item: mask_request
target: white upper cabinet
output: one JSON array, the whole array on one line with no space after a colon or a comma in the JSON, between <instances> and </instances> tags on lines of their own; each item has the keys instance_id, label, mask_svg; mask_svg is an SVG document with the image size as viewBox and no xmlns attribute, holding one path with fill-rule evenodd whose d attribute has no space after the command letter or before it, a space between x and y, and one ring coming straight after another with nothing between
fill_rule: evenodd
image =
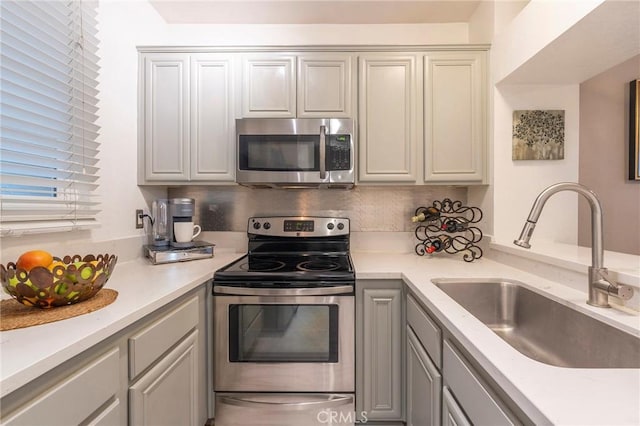
<instances>
[{"instance_id":1,"label":"white upper cabinet","mask_svg":"<svg viewBox=\"0 0 640 426\"><path fill-rule=\"evenodd\" d=\"M324 51L301 47L291 51L255 48L233 53L227 49L195 48L140 51L138 183L160 185L197 183L226 184L235 182L235 119L243 117L288 118L353 118L357 125L357 183L376 185L470 185L487 183L488 93L487 52L485 48L457 46L447 50L427 46L405 51L389 47L384 50L369 47L360 52L335 46Z\"/></svg>"},{"instance_id":2,"label":"white upper cabinet","mask_svg":"<svg viewBox=\"0 0 640 426\"><path fill-rule=\"evenodd\" d=\"M138 184L167 184L196 181L203 182L233 182L235 177L234 66L234 56L222 53L197 53L162 52L142 54L140 62L141 69L139 117L140 123Z\"/></svg>"},{"instance_id":3,"label":"white upper cabinet","mask_svg":"<svg viewBox=\"0 0 640 426\"><path fill-rule=\"evenodd\" d=\"M191 180L203 181L234 181L235 175L235 128L233 88L233 59L225 54L210 54L194 54L191 58L191 163Z\"/></svg>"},{"instance_id":4,"label":"white upper cabinet","mask_svg":"<svg viewBox=\"0 0 640 426\"><path fill-rule=\"evenodd\" d=\"M313 117L352 117L352 105L355 98L354 87L355 76L352 71L354 58L351 54L314 52L299 56L270 53L245 56L243 61L242 100L242 117L269 117L278 118Z\"/></svg>"},{"instance_id":5,"label":"white upper cabinet","mask_svg":"<svg viewBox=\"0 0 640 426\"><path fill-rule=\"evenodd\" d=\"M355 74L352 70L354 59L353 55L328 54L324 55L316 53L298 57L297 117L330 117L353 118L352 111L352 103L354 96L355 82Z\"/></svg>"},{"instance_id":6,"label":"white upper cabinet","mask_svg":"<svg viewBox=\"0 0 640 426\"><path fill-rule=\"evenodd\" d=\"M143 168L142 181L167 180L171 181L188 179L189 155L189 105L188 101L189 93L189 54L148 54L142 59L144 88L141 127L144 133L142 154Z\"/></svg>"},{"instance_id":7,"label":"white upper cabinet","mask_svg":"<svg viewBox=\"0 0 640 426\"><path fill-rule=\"evenodd\" d=\"M425 53L389 54L373 53L361 55L359 65L359 184L481 184L486 182L487 92L486 51L461 49L448 51L429 51Z\"/></svg>"},{"instance_id":8,"label":"white upper cabinet","mask_svg":"<svg viewBox=\"0 0 640 426\"><path fill-rule=\"evenodd\" d=\"M486 76L484 52L472 51L457 51L455 52L432 52L425 55L424 74L425 87L424 118L424 182L441 183L482 183L485 175L486 117Z\"/></svg>"},{"instance_id":9,"label":"white upper cabinet","mask_svg":"<svg viewBox=\"0 0 640 426\"><path fill-rule=\"evenodd\" d=\"M243 74L243 117L272 117L291 118L296 116L296 60L295 56L285 56L274 54L244 57Z\"/></svg>"},{"instance_id":10,"label":"white upper cabinet","mask_svg":"<svg viewBox=\"0 0 640 426\"><path fill-rule=\"evenodd\" d=\"M382 182L413 183L417 182L417 171L416 160L418 156L419 108L421 97L422 84L418 78L419 56L412 54L383 54L369 53L359 57L359 182Z\"/></svg>"}]
</instances>

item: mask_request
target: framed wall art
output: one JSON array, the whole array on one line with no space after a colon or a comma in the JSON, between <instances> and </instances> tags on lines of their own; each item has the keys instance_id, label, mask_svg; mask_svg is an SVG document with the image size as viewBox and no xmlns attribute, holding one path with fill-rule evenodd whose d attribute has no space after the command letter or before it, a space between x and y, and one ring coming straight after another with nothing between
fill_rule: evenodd
<instances>
[{"instance_id":1,"label":"framed wall art","mask_svg":"<svg viewBox=\"0 0 640 426\"><path fill-rule=\"evenodd\" d=\"M564 159L565 110L516 110L513 112L512 157L513 160L559 160Z\"/></svg>"},{"instance_id":2,"label":"framed wall art","mask_svg":"<svg viewBox=\"0 0 640 426\"><path fill-rule=\"evenodd\" d=\"M629 136L629 180L640 181L640 79L630 81L630 93Z\"/></svg>"}]
</instances>

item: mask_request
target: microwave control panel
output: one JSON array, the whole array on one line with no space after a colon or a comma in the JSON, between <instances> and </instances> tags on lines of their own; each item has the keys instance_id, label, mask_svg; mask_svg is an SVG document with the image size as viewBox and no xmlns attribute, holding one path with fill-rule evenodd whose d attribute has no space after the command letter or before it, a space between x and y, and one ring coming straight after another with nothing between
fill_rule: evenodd
<instances>
[{"instance_id":1,"label":"microwave control panel","mask_svg":"<svg viewBox=\"0 0 640 426\"><path fill-rule=\"evenodd\" d=\"M346 135L338 134L336 135L328 135L327 154L327 165L326 163L327 170L351 170L351 135Z\"/></svg>"}]
</instances>

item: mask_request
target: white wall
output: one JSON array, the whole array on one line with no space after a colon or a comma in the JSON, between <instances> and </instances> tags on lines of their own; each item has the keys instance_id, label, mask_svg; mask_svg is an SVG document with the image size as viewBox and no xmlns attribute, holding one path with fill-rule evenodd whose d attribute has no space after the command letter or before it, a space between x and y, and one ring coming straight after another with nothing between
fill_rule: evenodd
<instances>
[{"instance_id":1,"label":"white wall","mask_svg":"<svg viewBox=\"0 0 640 426\"><path fill-rule=\"evenodd\" d=\"M563 181L578 181L579 125L579 84L562 86L506 86L494 89L494 145L493 149L494 183L493 193L494 199L494 236L499 241L509 243L518 236L535 198L541 190L552 184ZM512 161L512 111L527 109L565 109L565 160L538 160ZM554 241L573 244L577 244L577 211L578 195L574 193L561 193L553 196L546 205L536 229L532 245L536 239L546 239Z\"/></svg>"},{"instance_id":2,"label":"white wall","mask_svg":"<svg viewBox=\"0 0 640 426\"><path fill-rule=\"evenodd\" d=\"M537 55L564 33L595 9L607 0L531 0L522 10L493 40L493 74L496 82L500 82ZM502 8L508 15L513 11ZM533 74L530 78L537 78Z\"/></svg>"},{"instance_id":3,"label":"white wall","mask_svg":"<svg viewBox=\"0 0 640 426\"><path fill-rule=\"evenodd\" d=\"M101 169L100 192L103 203L103 210L99 217L102 227L92 232L92 239L99 241L115 239L143 234L134 228L135 208L147 208L151 200L166 194L166 188L141 189L136 185L137 175L137 96L138 56L136 48L138 44L152 43L156 40L163 39L167 27L147 1L100 1L99 6L99 37L101 41L99 54L101 58L99 120L101 128L100 143L101 141L100 164Z\"/></svg>"}]
</instances>

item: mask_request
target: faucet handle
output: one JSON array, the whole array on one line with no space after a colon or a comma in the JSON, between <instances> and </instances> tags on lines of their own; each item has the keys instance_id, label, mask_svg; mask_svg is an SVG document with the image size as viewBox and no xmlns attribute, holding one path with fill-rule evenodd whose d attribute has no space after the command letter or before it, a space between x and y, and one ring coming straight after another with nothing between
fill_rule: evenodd
<instances>
[{"instance_id":1,"label":"faucet handle","mask_svg":"<svg viewBox=\"0 0 640 426\"><path fill-rule=\"evenodd\" d=\"M632 287L616 283L616 286L610 286L608 293L624 300L629 300L634 294L634 290Z\"/></svg>"}]
</instances>

